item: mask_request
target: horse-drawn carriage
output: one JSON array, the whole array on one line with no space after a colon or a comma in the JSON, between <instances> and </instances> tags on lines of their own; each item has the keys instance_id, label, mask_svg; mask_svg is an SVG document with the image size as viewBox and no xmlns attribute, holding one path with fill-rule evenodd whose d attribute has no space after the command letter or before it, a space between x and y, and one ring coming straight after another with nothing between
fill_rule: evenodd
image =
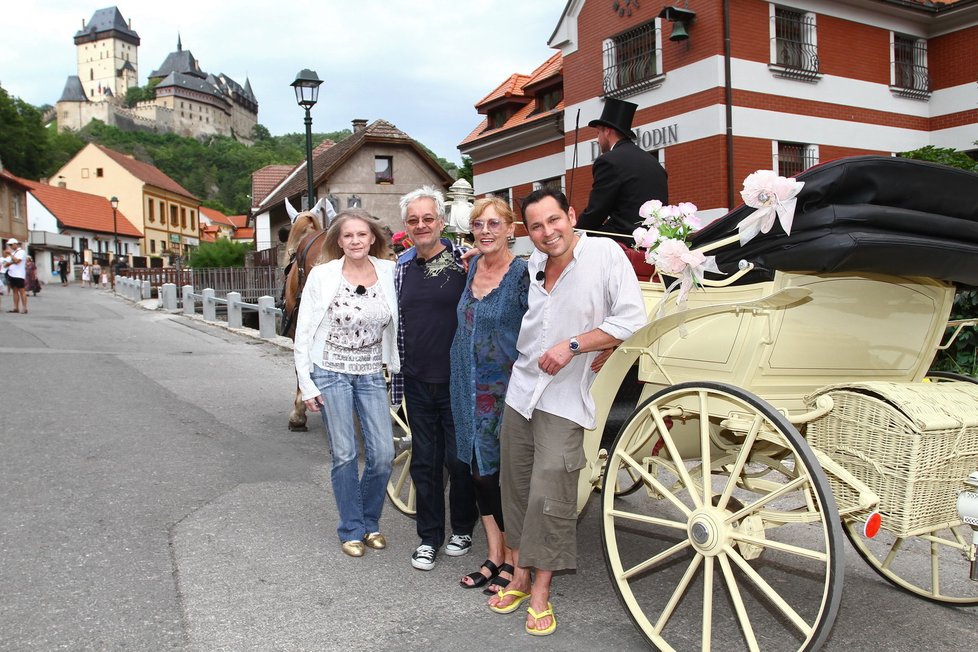
<instances>
[{"instance_id":1,"label":"horse-drawn carriage","mask_svg":"<svg viewBox=\"0 0 978 652\"><path fill-rule=\"evenodd\" d=\"M978 286L978 175L927 163L886 157L858 157L832 162L805 172L790 235L777 226L741 246L736 227L754 209L742 206L696 234L692 247L715 256L719 269L680 308L664 282L643 284L651 321L615 351L592 385L599 423L584 438L589 465L581 473L579 509L599 486L605 560L615 591L646 641L661 649L816 649L827 639L838 609L843 584L844 534L862 558L894 585L930 600L954 604L978 604L978 577L975 524L978 476L967 477L978 468L978 386L972 379L927 377L934 355L964 324L945 335L957 286ZM608 449L599 450L606 419L623 378L637 364L643 387L639 402ZM388 493L401 511L413 511L408 446L399 455ZM398 412L404 444L410 433Z\"/></svg>"}]
</instances>

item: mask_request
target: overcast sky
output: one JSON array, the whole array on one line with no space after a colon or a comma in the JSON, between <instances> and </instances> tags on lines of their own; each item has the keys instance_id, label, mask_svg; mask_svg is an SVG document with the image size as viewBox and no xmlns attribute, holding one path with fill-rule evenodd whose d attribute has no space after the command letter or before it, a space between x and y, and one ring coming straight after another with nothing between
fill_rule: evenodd
<instances>
[{"instance_id":1,"label":"overcast sky","mask_svg":"<svg viewBox=\"0 0 978 652\"><path fill-rule=\"evenodd\" d=\"M160 66L169 52L176 50L177 34L205 72L224 73L242 84L248 78L259 103L258 120L275 135L304 131L304 111L296 105L291 83L302 68L311 68L324 80L318 104L312 109L313 132L328 132L350 127L352 118L385 119L448 160L460 162L457 145L481 120L472 105L515 72L528 74L555 52L546 46L563 9L566 0L375 0L367 3L344 0L239 0L231 3L214 0L171 0L151 3L137 2L115 5L139 36L139 85L145 85L148 74ZM61 95L67 76L77 74L74 35L97 9L112 6L102 2L88 5L72 0L17 0L5 4L4 36L0 41L0 85L11 95L35 105L54 104Z\"/></svg>"}]
</instances>

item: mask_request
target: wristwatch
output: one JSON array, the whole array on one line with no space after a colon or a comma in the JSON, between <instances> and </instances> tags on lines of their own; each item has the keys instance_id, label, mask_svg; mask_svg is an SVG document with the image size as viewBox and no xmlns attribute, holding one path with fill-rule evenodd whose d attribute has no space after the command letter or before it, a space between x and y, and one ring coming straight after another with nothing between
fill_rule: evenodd
<instances>
[{"instance_id":1,"label":"wristwatch","mask_svg":"<svg viewBox=\"0 0 978 652\"><path fill-rule=\"evenodd\" d=\"M576 355L580 352L580 344L577 337L571 337L569 341L569 347L572 353Z\"/></svg>"}]
</instances>

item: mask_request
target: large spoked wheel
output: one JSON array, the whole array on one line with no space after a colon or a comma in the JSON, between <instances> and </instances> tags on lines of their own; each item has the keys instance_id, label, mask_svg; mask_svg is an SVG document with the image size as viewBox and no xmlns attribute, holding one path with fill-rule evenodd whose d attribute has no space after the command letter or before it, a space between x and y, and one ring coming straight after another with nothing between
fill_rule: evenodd
<instances>
[{"instance_id":1,"label":"large spoked wheel","mask_svg":"<svg viewBox=\"0 0 978 652\"><path fill-rule=\"evenodd\" d=\"M711 648L761 650L815 650L824 642L832 627L841 598L844 558L840 518L825 476L809 446L794 427L770 405L746 391L721 383L686 383L663 389L638 407L622 428L609 454L608 468L631 468L639 474L643 490L628 496L616 495L613 486L602 489L602 529L605 557L612 583L633 622L649 643L662 650ZM645 458L637 459L628 451L642 450ZM636 445L651 436L651 447ZM606 474L605 485L618 479Z\"/></svg>"},{"instance_id":2,"label":"large spoked wheel","mask_svg":"<svg viewBox=\"0 0 978 652\"><path fill-rule=\"evenodd\" d=\"M401 512L409 516L414 516L416 512L416 494L414 485L410 475L411 449L411 432L408 424L406 408L403 399L399 406L390 408L393 425L395 449L392 472L387 487L387 495L394 506Z\"/></svg>"},{"instance_id":3,"label":"large spoked wheel","mask_svg":"<svg viewBox=\"0 0 978 652\"><path fill-rule=\"evenodd\" d=\"M898 537L882 529L872 540L862 536L862 522L846 520L844 524L846 533L857 552L878 574L896 586L910 593L935 602L965 605L978 605L978 582L969 579L969 555L973 555L971 527L961 523L938 528L916 536Z\"/></svg>"}]
</instances>

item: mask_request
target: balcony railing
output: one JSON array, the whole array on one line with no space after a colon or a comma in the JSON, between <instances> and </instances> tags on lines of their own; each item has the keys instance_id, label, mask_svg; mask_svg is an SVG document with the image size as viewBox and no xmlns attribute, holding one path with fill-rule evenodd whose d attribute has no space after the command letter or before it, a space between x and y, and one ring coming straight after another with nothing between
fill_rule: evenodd
<instances>
[{"instance_id":1,"label":"balcony railing","mask_svg":"<svg viewBox=\"0 0 978 652\"><path fill-rule=\"evenodd\" d=\"M894 79L893 92L905 96L923 98L929 97L931 91L929 75L926 63L927 57L926 42L913 39L897 37L894 43L894 59L893 63Z\"/></svg>"},{"instance_id":2,"label":"balcony railing","mask_svg":"<svg viewBox=\"0 0 978 652\"><path fill-rule=\"evenodd\" d=\"M773 68L779 76L807 80L820 77L818 52L815 43L815 21L813 16L799 12L779 10L774 17L775 58Z\"/></svg>"},{"instance_id":3,"label":"balcony railing","mask_svg":"<svg viewBox=\"0 0 978 652\"><path fill-rule=\"evenodd\" d=\"M662 76L658 71L658 60L659 54L656 48L656 27L654 22L650 22L605 42L604 50L603 90L605 96L617 97L630 95L656 86L661 82Z\"/></svg>"}]
</instances>

